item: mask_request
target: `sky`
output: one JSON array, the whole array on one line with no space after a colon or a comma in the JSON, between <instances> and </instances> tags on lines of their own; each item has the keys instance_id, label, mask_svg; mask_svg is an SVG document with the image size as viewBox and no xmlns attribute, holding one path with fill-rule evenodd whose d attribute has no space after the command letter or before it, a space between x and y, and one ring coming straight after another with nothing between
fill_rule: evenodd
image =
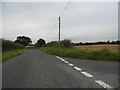
<instances>
[{"instance_id":1,"label":"sky","mask_svg":"<svg viewBox=\"0 0 120 90\"><path fill-rule=\"evenodd\" d=\"M0 7L2 7L2 21L2 32L2 38L8 39L14 41L17 37L18 36L25 36L30 37L34 44L40 38L44 38L46 42L54 41L58 40L58 22L57 22L59 17L64 10L68 2L2 2L2 4L0 4ZM118 40L118 3L116 2L71 2L61 18L61 40L65 39L69 39L73 41L74 42L85 42L104 41L109 41Z\"/></svg>"}]
</instances>

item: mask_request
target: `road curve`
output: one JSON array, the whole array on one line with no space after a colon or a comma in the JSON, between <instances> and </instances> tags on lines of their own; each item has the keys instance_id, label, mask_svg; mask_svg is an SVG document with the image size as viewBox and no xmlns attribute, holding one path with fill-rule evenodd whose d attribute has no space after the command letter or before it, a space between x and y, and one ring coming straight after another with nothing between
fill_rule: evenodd
<instances>
[{"instance_id":1,"label":"road curve","mask_svg":"<svg viewBox=\"0 0 120 90\"><path fill-rule=\"evenodd\" d=\"M7 62L2 65L2 87L5 88L107 88L117 88L118 86L118 63L116 62L108 62L83 60L78 60L74 59L57 57L52 55L49 55L41 51L37 50L31 50L31 51L16 57L13 59ZM99 81L103 81L104 83L99 82ZM100 85L100 83L102 84L104 85Z\"/></svg>"}]
</instances>

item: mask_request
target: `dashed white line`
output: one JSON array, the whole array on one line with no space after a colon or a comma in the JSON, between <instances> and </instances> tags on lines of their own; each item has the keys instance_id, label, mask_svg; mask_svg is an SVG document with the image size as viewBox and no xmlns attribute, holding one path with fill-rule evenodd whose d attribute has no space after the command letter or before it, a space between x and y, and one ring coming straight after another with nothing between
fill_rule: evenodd
<instances>
[{"instance_id":1,"label":"dashed white line","mask_svg":"<svg viewBox=\"0 0 120 90\"><path fill-rule=\"evenodd\" d=\"M73 64L70 63L67 65L71 66L75 66Z\"/></svg>"},{"instance_id":2,"label":"dashed white line","mask_svg":"<svg viewBox=\"0 0 120 90\"><path fill-rule=\"evenodd\" d=\"M61 61L66 61L63 59L61 59Z\"/></svg>"},{"instance_id":3,"label":"dashed white line","mask_svg":"<svg viewBox=\"0 0 120 90\"><path fill-rule=\"evenodd\" d=\"M102 86L104 88L113 88L113 87L100 80L95 80L95 82ZM74 66L74 65L63 59L58 56L56 56L56 57L70 66ZM94 76L86 72L80 72L83 74L88 77L92 77ZM83 70L81 68L77 67L73 67L75 70L79 71Z\"/></svg>"},{"instance_id":4,"label":"dashed white line","mask_svg":"<svg viewBox=\"0 0 120 90\"><path fill-rule=\"evenodd\" d=\"M86 72L80 72L83 74L88 77L92 77L94 76Z\"/></svg>"},{"instance_id":5,"label":"dashed white line","mask_svg":"<svg viewBox=\"0 0 120 90\"><path fill-rule=\"evenodd\" d=\"M67 61L64 61L66 64L70 62Z\"/></svg>"},{"instance_id":6,"label":"dashed white line","mask_svg":"<svg viewBox=\"0 0 120 90\"><path fill-rule=\"evenodd\" d=\"M81 71L82 69L78 67L72 67L78 71Z\"/></svg>"},{"instance_id":7,"label":"dashed white line","mask_svg":"<svg viewBox=\"0 0 120 90\"><path fill-rule=\"evenodd\" d=\"M55 56L58 58L63 61L65 61L65 60L59 57L59 56Z\"/></svg>"},{"instance_id":8,"label":"dashed white line","mask_svg":"<svg viewBox=\"0 0 120 90\"><path fill-rule=\"evenodd\" d=\"M61 58L57 56L55 56L58 58Z\"/></svg>"},{"instance_id":9,"label":"dashed white line","mask_svg":"<svg viewBox=\"0 0 120 90\"><path fill-rule=\"evenodd\" d=\"M96 80L95 82L102 86L104 88L113 88L113 87L100 80Z\"/></svg>"}]
</instances>

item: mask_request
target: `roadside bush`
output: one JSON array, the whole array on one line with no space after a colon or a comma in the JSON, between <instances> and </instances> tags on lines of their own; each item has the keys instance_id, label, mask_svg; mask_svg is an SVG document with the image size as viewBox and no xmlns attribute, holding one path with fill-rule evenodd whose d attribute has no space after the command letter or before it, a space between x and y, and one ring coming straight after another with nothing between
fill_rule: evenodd
<instances>
[{"instance_id":1,"label":"roadside bush","mask_svg":"<svg viewBox=\"0 0 120 90\"><path fill-rule=\"evenodd\" d=\"M55 48L51 47L53 48L41 48L39 49L50 54L59 56L63 57L67 57L71 58L80 59L95 60L111 61L116 61L120 60L120 55L119 57L120 53L119 51L119 53L117 52L113 52L106 49L103 49L98 51L84 50L80 50L73 48Z\"/></svg>"},{"instance_id":2,"label":"roadside bush","mask_svg":"<svg viewBox=\"0 0 120 90\"><path fill-rule=\"evenodd\" d=\"M67 39L63 39L65 40L61 40L60 42L56 41L54 41L47 43L48 48L49 47L53 47L58 48L56 47L63 48L70 48L72 45L71 40Z\"/></svg>"},{"instance_id":3,"label":"roadside bush","mask_svg":"<svg viewBox=\"0 0 120 90\"><path fill-rule=\"evenodd\" d=\"M71 47L72 43L71 45L71 40L67 39L65 39L60 42L60 47L65 48L67 48Z\"/></svg>"},{"instance_id":4,"label":"roadside bush","mask_svg":"<svg viewBox=\"0 0 120 90\"><path fill-rule=\"evenodd\" d=\"M20 44L7 40L2 39L2 51L4 51L11 50L24 48L24 46Z\"/></svg>"},{"instance_id":5,"label":"roadside bush","mask_svg":"<svg viewBox=\"0 0 120 90\"><path fill-rule=\"evenodd\" d=\"M47 46L50 47L58 47L59 46L59 42L57 41L54 41L47 43Z\"/></svg>"}]
</instances>

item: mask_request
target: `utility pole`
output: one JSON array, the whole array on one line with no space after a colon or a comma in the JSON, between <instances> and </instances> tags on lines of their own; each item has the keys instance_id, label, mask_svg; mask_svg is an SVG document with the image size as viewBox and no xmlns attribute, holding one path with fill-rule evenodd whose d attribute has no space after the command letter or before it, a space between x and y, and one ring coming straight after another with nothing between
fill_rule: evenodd
<instances>
[{"instance_id":1,"label":"utility pole","mask_svg":"<svg viewBox=\"0 0 120 90\"><path fill-rule=\"evenodd\" d=\"M60 18L62 17L59 17L59 44L60 42Z\"/></svg>"}]
</instances>

